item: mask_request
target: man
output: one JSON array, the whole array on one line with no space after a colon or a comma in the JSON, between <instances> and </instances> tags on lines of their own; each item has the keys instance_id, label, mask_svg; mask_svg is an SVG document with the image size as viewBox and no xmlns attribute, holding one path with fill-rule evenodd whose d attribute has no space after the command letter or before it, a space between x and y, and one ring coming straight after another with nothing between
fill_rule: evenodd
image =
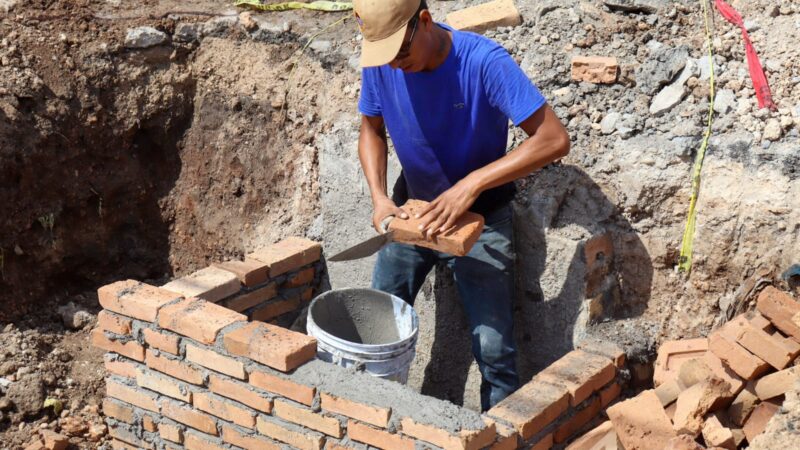
<instances>
[{"instance_id":1,"label":"man","mask_svg":"<svg viewBox=\"0 0 800 450\"><path fill-rule=\"evenodd\" d=\"M510 202L514 194L514 181L568 154L569 136L540 93L503 48L478 34L457 31L433 21L424 0L354 0L354 12L363 36L361 63L363 70L359 109L362 114L359 143L359 157L370 188L374 208L373 225L381 233L381 222L389 216L407 220L408 216L387 194L387 128L403 170L401 182L410 197L431 202L420 214L422 231L430 238L449 228L467 209L482 214L486 222L482 235L467 256L455 257L424 248L398 243L391 244L380 251L372 280L372 287L391 293L412 304L428 272L440 261L451 267L472 334L472 349L482 374L481 405L485 411L519 388L512 325L513 266L514 260ZM506 154L508 119L527 133L529 137L514 150Z\"/></svg>"}]
</instances>

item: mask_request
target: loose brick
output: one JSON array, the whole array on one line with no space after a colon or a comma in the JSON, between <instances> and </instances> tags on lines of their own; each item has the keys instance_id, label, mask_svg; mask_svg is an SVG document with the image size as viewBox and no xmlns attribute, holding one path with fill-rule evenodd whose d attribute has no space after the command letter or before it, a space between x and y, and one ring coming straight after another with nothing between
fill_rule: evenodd
<instances>
[{"instance_id":1,"label":"loose brick","mask_svg":"<svg viewBox=\"0 0 800 450\"><path fill-rule=\"evenodd\" d=\"M552 364L537 375L540 380L557 385L564 385L570 394L570 404L575 407L591 396L591 394L614 379L616 372L613 362L608 358L588 353L581 350L573 350Z\"/></svg>"},{"instance_id":2,"label":"loose brick","mask_svg":"<svg viewBox=\"0 0 800 450\"><path fill-rule=\"evenodd\" d=\"M748 442L752 443L755 437L762 433L766 428L769 421L776 413L780 407L778 404L767 401L759 404L753 411L744 425L743 430Z\"/></svg>"},{"instance_id":3,"label":"loose brick","mask_svg":"<svg viewBox=\"0 0 800 450\"><path fill-rule=\"evenodd\" d=\"M133 409L126 405L108 398L104 398L102 405L103 413L105 416L112 417L116 419L129 424L133 424L136 418Z\"/></svg>"},{"instance_id":4,"label":"loose brick","mask_svg":"<svg viewBox=\"0 0 800 450\"><path fill-rule=\"evenodd\" d=\"M281 287L288 288L293 288L301 286L312 282L315 275L315 271L313 267L308 267L290 275Z\"/></svg>"},{"instance_id":5,"label":"loose brick","mask_svg":"<svg viewBox=\"0 0 800 450\"><path fill-rule=\"evenodd\" d=\"M771 286L769 286L760 293L757 302L757 308L759 312L770 320L779 330L800 342L800 324L795 322L792 317L800 313L800 304L785 293Z\"/></svg>"},{"instance_id":6,"label":"loose brick","mask_svg":"<svg viewBox=\"0 0 800 450\"><path fill-rule=\"evenodd\" d=\"M247 385L212 374L209 378L209 388L213 393L235 400L252 408L268 414L272 412L272 400L256 392Z\"/></svg>"},{"instance_id":7,"label":"loose brick","mask_svg":"<svg viewBox=\"0 0 800 450\"><path fill-rule=\"evenodd\" d=\"M727 382L731 385L731 395L734 396L739 393L746 383L719 358L712 352L709 351L704 354L702 359L708 368L709 367L715 376Z\"/></svg>"},{"instance_id":8,"label":"loose brick","mask_svg":"<svg viewBox=\"0 0 800 450\"><path fill-rule=\"evenodd\" d=\"M181 404L177 402L167 400L162 402L161 407L161 413L168 418L185 425L208 434L217 435L216 421L210 416L204 413L195 410L190 407Z\"/></svg>"},{"instance_id":9,"label":"loose brick","mask_svg":"<svg viewBox=\"0 0 800 450\"><path fill-rule=\"evenodd\" d=\"M149 346L174 355L179 355L179 337L156 331L151 329L145 328L143 330L144 340Z\"/></svg>"},{"instance_id":10,"label":"loose brick","mask_svg":"<svg viewBox=\"0 0 800 450\"><path fill-rule=\"evenodd\" d=\"M274 406L275 410L274 415L283 419L329 435L340 439L343 435L341 424L338 420L332 417L328 417L315 413L309 409L293 405L286 401L280 400L276 400Z\"/></svg>"},{"instance_id":11,"label":"loose brick","mask_svg":"<svg viewBox=\"0 0 800 450\"><path fill-rule=\"evenodd\" d=\"M105 310L101 310L97 317L97 327L103 330L122 335L127 335L131 333L132 321L131 319L117 315Z\"/></svg>"},{"instance_id":12,"label":"loose brick","mask_svg":"<svg viewBox=\"0 0 800 450\"><path fill-rule=\"evenodd\" d=\"M159 434L161 438L170 441L177 443L183 443L183 429L179 426L166 422L161 422L159 426Z\"/></svg>"},{"instance_id":13,"label":"loose brick","mask_svg":"<svg viewBox=\"0 0 800 450\"><path fill-rule=\"evenodd\" d=\"M576 440L567 447L566 450L588 450L617 449L617 437L611 421L605 421Z\"/></svg>"},{"instance_id":14,"label":"loose brick","mask_svg":"<svg viewBox=\"0 0 800 450\"><path fill-rule=\"evenodd\" d=\"M174 280L162 286L162 289L180 294L185 297L193 297L205 300L209 302L216 302L224 298L237 293L241 286L240 282L236 275L228 271L213 266L205 268L183 277Z\"/></svg>"},{"instance_id":15,"label":"loose brick","mask_svg":"<svg viewBox=\"0 0 800 450\"><path fill-rule=\"evenodd\" d=\"M677 378L681 365L687 361L693 359L701 358L708 349L708 341L705 337L704 338L690 339L668 341L664 342L659 348L657 357L654 368L653 380L655 386Z\"/></svg>"},{"instance_id":16,"label":"loose brick","mask_svg":"<svg viewBox=\"0 0 800 450\"><path fill-rule=\"evenodd\" d=\"M191 338L205 344L212 344L221 330L228 325L241 321L246 321L247 317L216 304L193 298L187 298L178 303L166 306L161 311L159 317L159 326L166 329Z\"/></svg>"},{"instance_id":17,"label":"loose brick","mask_svg":"<svg viewBox=\"0 0 800 450\"><path fill-rule=\"evenodd\" d=\"M759 401L752 382L750 382L737 396L727 410L730 420L737 426L743 426L746 420L755 408Z\"/></svg>"},{"instance_id":18,"label":"loose brick","mask_svg":"<svg viewBox=\"0 0 800 450\"><path fill-rule=\"evenodd\" d=\"M157 313L160 307L181 297L172 292L161 289L157 287L131 280L126 280L113 283L102 287L98 289L98 296L99 302L103 308L123 315L150 322L155 322Z\"/></svg>"},{"instance_id":19,"label":"loose brick","mask_svg":"<svg viewBox=\"0 0 800 450\"><path fill-rule=\"evenodd\" d=\"M258 432L276 440L280 441L295 447L301 450L321 450L325 440L323 436L318 433L310 431L294 426L284 425L273 419L260 415L257 419L256 427Z\"/></svg>"},{"instance_id":20,"label":"loose brick","mask_svg":"<svg viewBox=\"0 0 800 450\"><path fill-rule=\"evenodd\" d=\"M618 65L617 58L613 57L591 56L573 56L571 64L571 75L573 80L599 84L611 84L615 83L617 79Z\"/></svg>"},{"instance_id":21,"label":"loose brick","mask_svg":"<svg viewBox=\"0 0 800 450\"><path fill-rule=\"evenodd\" d=\"M25 448L24 446L24 450L46 450L42 441L38 438L37 438L32 442L30 442ZM135 450L135 447L131 447L134 449ZM122 443L124 445L128 445L123 443ZM120 441L116 441L114 442L118 442Z\"/></svg>"},{"instance_id":22,"label":"loose brick","mask_svg":"<svg viewBox=\"0 0 800 450\"><path fill-rule=\"evenodd\" d=\"M621 442L626 449L648 449L663 448L676 435L671 423L655 393L651 389L640 393L637 397L618 403L607 409L607 413Z\"/></svg>"},{"instance_id":23,"label":"loose brick","mask_svg":"<svg viewBox=\"0 0 800 450\"><path fill-rule=\"evenodd\" d=\"M678 380L673 379L663 383L654 389L654 391L663 406L666 407L675 401L684 389L683 384Z\"/></svg>"},{"instance_id":24,"label":"loose brick","mask_svg":"<svg viewBox=\"0 0 800 450\"><path fill-rule=\"evenodd\" d=\"M269 273L271 277L275 277L313 263L319 260L321 256L321 247L319 243L304 238L294 237L289 237L266 248L256 251L247 257L265 263L269 265Z\"/></svg>"},{"instance_id":25,"label":"loose brick","mask_svg":"<svg viewBox=\"0 0 800 450\"><path fill-rule=\"evenodd\" d=\"M756 394L762 401L782 395L791 390L795 382L800 380L800 366L794 366L794 367L767 375L759 379L754 381L754 390Z\"/></svg>"},{"instance_id":26,"label":"loose brick","mask_svg":"<svg viewBox=\"0 0 800 450\"><path fill-rule=\"evenodd\" d=\"M710 368L707 366L702 358L687 361L682 365L679 371L678 378L679 383L685 388L690 387L710 377L714 376Z\"/></svg>"},{"instance_id":27,"label":"loose brick","mask_svg":"<svg viewBox=\"0 0 800 450\"><path fill-rule=\"evenodd\" d=\"M47 429L43 429L39 431L43 440L45 448L49 450L65 450L69 444L68 438L65 436L54 431Z\"/></svg>"},{"instance_id":28,"label":"loose brick","mask_svg":"<svg viewBox=\"0 0 800 450\"><path fill-rule=\"evenodd\" d=\"M705 448L695 441L694 438L689 435L680 435L671 439L668 443L664 450L705 450Z\"/></svg>"},{"instance_id":29,"label":"loose brick","mask_svg":"<svg viewBox=\"0 0 800 450\"><path fill-rule=\"evenodd\" d=\"M606 357L612 360L612 361L616 367L621 368L625 365L626 359L626 355L623 349L613 342L594 339L589 339L580 343L576 348L590 353Z\"/></svg>"},{"instance_id":30,"label":"loose brick","mask_svg":"<svg viewBox=\"0 0 800 450\"><path fill-rule=\"evenodd\" d=\"M604 408L610 404L614 400L619 397L622 389L620 385L615 382L604 388L599 392L601 403L601 408Z\"/></svg>"},{"instance_id":31,"label":"loose brick","mask_svg":"<svg viewBox=\"0 0 800 450\"><path fill-rule=\"evenodd\" d=\"M528 440L567 410L570 397L569 392L565 386L555 386L540 380L537 376L518 390L489 410L487 414L491 417L497 418L512 424L521 435L523 440Z\"/></svg>"},{"instance_id":32,"label":"loose brick","mask_svg":"<svg viewBox=\"0 0 800 450\"><path fill-rule=\"evenodd\" d=\"M277 286L275 283L271 283L263 287L258 288L252 291L241 294L224 301L221 304L226 307L237 312L241 312L260 304L276 296L277 294Z\"/></svg>"},{"instance_id":33,"label":"loose brick","mask_svg":"<svg viewBox=\"0 0 800 450\"><path fill-rule=\"evenodd\" d=\"M288 312L294 311L300 308L301 300L299 293L286 298L281 297L271 300L265 304L254 309L250 314L251 320L266 322Z\"/></svg>"},{"instance_id":34,"label":"loose brick","mask_svg":"<svg viewBox=\"0 0 800 450\"><path fill-rule=\"evenodd\" d=\"M753 355L736 343L732 342L722 335L715 332L709 338L709 349L738 375L745 379L749 380L758 377L769 369L769 365L759 358Z\"/></svg>"},{"instance_id":35,"label":"loose brick","mask_svg":"<svg viewBox=\"0 0 800 450\"><path fill-rule=\"evenodd\" d=\"M252 385L269 392L274 393L309 406L313 403L316 391L315 387L303 385L262 371L251 371L249 381Z\"/></svg>"},{"instance_id":36,"label":"loose brick","mask_svg":"<svg viewBox=\"0 0 800 450\"><path fill-rule=\"evenodd\" d=\"M248 287L256 286L267 281L269 277L269 265L263 262L246 257L243 261L234 260L213 264L218 268L232 273L237 276L241 284Z\"/></svg>"},{"instance_id":37,"label":"loose brick","mask_svg":"<svg viewBox=\"0 0 800 450\"><path fill-rule=\"evenodd\" d=\"M99 328L95 328L91 333L91 341L94 346L110 352L114 352L137 361L144 361L144 347L136 341L129 338L125 339L110 339L103 330Z\"/></svg>"},{"instance_id":38,"label":"loose brick","mask_svg":"<svg viewBox=\"0 0 800 450\"><path fill-rule=\"evenodd\" d=\"M557 428L554 434L554 441L557 443L561 443L565 441L573 435L597 416L601 409L601 401L599 396L596 396L591 402L582 409L576 411L574 415L563 424Z\"/></svg>"},{"instance_id":39,"label":"loose brick","mask_svg":"<svg viewBox=\"0 0 800 450\"><path fill-rule=\"evenodd\" d=\"M409 214L409 219L396 219L391 221L389 227L394 233L394 240L400 242L428 248L456 256L466 256L482 232L484 224L484 218L477 213L467 212L456 221L453 229L445 233L440 233L429 240L418 227L421 223L421 219L414 218L415 214L421 212L428 203L420 200L410 200L401 208Z\"/></svg>"},{"instance_id":40,"label":"loose brick","mask_svg":"<svg viewBox=\"0 0 800 450\"><path fill-rule=\"evenodd\" d=\"M104 366L107 372L111 374L118 375L122 377L135 378L138 365L129 361L119 358L115 355L109 354L104 355Z\"/></svg>"},{"instance_id":41,"label":"loose brick","mask_svg":"<svg viewBox=\"0 0 800 450\"><path fill-rule=\"evenodd\" d=\"M325 393L320 393L321 409L343 415L373 425L384 428L388 427L389 418L391 414L391 410L386 408L371 406L359 403L343 398L338 397Z\"/></svg>"},{"instance_id":42,"label":"loose brick","mask_svg":"<svg viewBox=\"0 0 800 450\"><path fill-rule=\"evenodd\" d=\"M106 395L149 411L158 412L159 408L157 401L157 396L152 394L118 382L115 380L106 378Z\"/></svg>"},{"instance_id":43,"label":"loose brick","mask_svg":"<svg viewBox=\"0 0 800 450\"><path fill-rule=\"evenodd\" d=\"M147 349L145 361L148 367L154 370L158 371L187 382L197 385L202 385L204 382L204 373L200 370L180 360L168 358L157 354L154 351Z\"/></svg>"},{"instance_id":44,"label":"loose brick","mask_svg":"<svg viewBox=\"0 0 800 450\"><path fill-rule=\"evenodd\" d=\"M680 434L688 434L695 437L701 432L703 423L704 416L716 406L718 407L722 399L729 395L730 387L727 383L715 377L697 383L682 392L677 399L677 405L675 414L673 420L675 430Z\"/></svg>"},{"instance_id":45,"label":"loose brick","mask_svg":"<svg viewBox=\"0 0 800 450\"><path fill-rule=\"evenodd\" d=\"M491 423L486 425L483 429L471 430L462 430L456 433L452 433L446 430L433 426L417 422L407 417L400 420L402 433L423 441L433 444L446 449L453 449L474 450L481 449L489 445L495 440L496 434L496 429L495 424Z\"/></svg>"},{"instance_id":46,"label":"loose brick","mask_svg":"<svg viewBox=\"0 0 800 450\"><path fill-rule=\"evenodd\" d=\"M739 334L737 342L756 356L760 358L779 370L788 366L800 353L800 346L793 348L785 344L782 338L776 337L763 331L749 324L743 327Z\"/></svg>"},{"instance_id":47,"label":"loose brick","mask_svg":"<svg viewBox=\"0 0 800 450\"><path fill-rule=\"evenodd\" d=\"M724 427L716 416L711 415L706 420L702 430L703 439L708 447L718 447L730 450L736 450L736 446L733 434L729 428Z\"/></svg>"},{"instance_id":48,"label":"loose brick","mask_svg":"<svg viewBox=\"0 0 800 450\"><path fill-rule=\"evenodd\" d=\"M158 426L154 419L151 415L145 414L142 417L142 426L145 431L151 432L155 432L158 430Z\"/></svg>"},{"instance_id":49,"label":"loose brick","mask_svg":"<svg viewBox=\"0 0 800 450\"><path fill-rule=\"evenodd\" d=\"M186 345L186 360L210 369L242 380L246 378L246 374L244 364L234 359L219 354L211 350L204 349L193 345Z\"/></svg>"},{"instance_id":50,"label":"loose brick","mask_svg":"<svg viewBox=\"0 0 800 450\"><path fill-rule=\"evenodd\" d=\"M192 394L187 385L167 377L157 375L152 372L147 372L138 368L137 373L136 381L139 386L185 402L191 402Z\"/></svg>"},{"instance_id":51,"label":"loose brick","mask_svg":"<svg viewBox=\"0 0 800 450\"><path fill-rule=\"evenodd\" d=\"M501 27L511 27L520 25L522 21L521 17L514 4L513 0L494 0L478 5L452 12L446 16L446 20L449 25L457 30L470 31L478 33L482 33L490 29Z\"/></svg>"},{"instance_id":52,"label":"loose brick","mask_svg":"<svg viewBox=\"0 0 800 450\"><path fill-rule=\"evenodd\" d=\"M222 397L202 392L197 392L194 396L192 403L197 409L241 426L252 429L255 425L255 414L249 410L239 406Z\"/></svg>"},{"instance_id":53,"label":"loose brick","mask_svg":"<svg viewBox=\"0 0 800 450\"><path fill-rule=\"evenodd\" d=\"M222 425L222 436L224 441L226 442L248 450L281 450L281 446L266 438L253 434L247 434L229 425Z\"/></svg>"},{"instance_id":54,"label":"loose brick","mask_svg":"<svg viewBox=\"0 0 800 450\"><path fill-rule=\"evenodd\" d=\"M276 326L257 322L252 322L241 328L226 333L223 338L225 347L228 352L238 356L244 356L271 367L285 372L292 370L315 357L317 340L307 335Z\"/></svg>"},{"instance_id":55,"label":"loose brick","mask_svg":"<svg viewBox=\"0 0 800 450\"><path fill-rule=\"evenodd\" d=\"M757 311L755 311L749 319L751 325L764 331L770 333L774 332L775 329L771 322Z\"/></svg>"},{"instance_id":56,"label":"loose brick","mask_svg":"<svg viewBox=\"0 0 800 450\"><path fill-rule=\"evenodd\" d=\"M399 435L390 433L386 431L377 429L350 419L347 425L347 430L349 438L383 450L414 450L415 446L414 441L403 437Z\"/></svg>"},{"instance_id":57,"label":"loose brick","mask_svg":"<svg viewBox=\"0 0 800 450\"><path fill-rule=\"evenodd\" d=\"M218 439L210 436L204 436L196 432L188 431L184 438L184 447L188 450L227 450Z\"/></svg>"}]
</instances>

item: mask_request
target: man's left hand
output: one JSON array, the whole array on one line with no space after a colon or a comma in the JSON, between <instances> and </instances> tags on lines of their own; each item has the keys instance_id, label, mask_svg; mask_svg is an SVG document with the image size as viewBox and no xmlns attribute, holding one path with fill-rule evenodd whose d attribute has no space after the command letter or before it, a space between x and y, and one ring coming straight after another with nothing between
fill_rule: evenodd
<instances>
[{"instance_id":1,"label":"man's left hand","mask_svg":"<svg viewBox=\"0 0 800 450\"><path fill-rule=\"evenodd\" d=\"M477 187L468 178L464 178L427 205L423 210L418 213L416 217L422 219L419 228L425 234L427 239L430 239L437 234L449 230L462 215L470 208L477 198L479 194Z\"/></svg>"}]
</instances>

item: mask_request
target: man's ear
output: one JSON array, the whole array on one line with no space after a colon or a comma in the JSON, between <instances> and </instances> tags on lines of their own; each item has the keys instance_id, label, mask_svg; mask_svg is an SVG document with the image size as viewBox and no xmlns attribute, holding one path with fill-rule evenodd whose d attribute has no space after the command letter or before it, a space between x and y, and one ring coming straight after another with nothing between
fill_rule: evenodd
<instances>
[{"instance_id":1,"label":"man's ear","mask_svg":"<svg viewBox=\"0 0 800 450\"><path fill-rule=\"evenodd\" d=\"M419 14L419 19L420 23L426 31L430 31L430 28L433 24L433 20L429 10L423 9Z\"/></svg>"}]
</instances>

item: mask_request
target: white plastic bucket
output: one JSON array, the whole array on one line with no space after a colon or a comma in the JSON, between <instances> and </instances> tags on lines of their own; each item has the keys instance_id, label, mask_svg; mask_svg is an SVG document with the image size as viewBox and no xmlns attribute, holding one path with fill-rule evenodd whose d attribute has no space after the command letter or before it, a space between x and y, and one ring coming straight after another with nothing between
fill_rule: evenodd
<instances>
[{"instance_id":1,"label":"white plastic bucket","mask_svg":"<svg viewBox=\"0 0 800 450\"><path fill-rule=\"evenodd\" d=\"M406 383L409 369L415 355L415 349L418 333L418 318L414 309L400 298L378 290L349 288L327 291L313 300L308 310L307 332L318 340L317 354L319 359L344 367L358 367L376 377Z\"/></svg>"}]
</instances>

